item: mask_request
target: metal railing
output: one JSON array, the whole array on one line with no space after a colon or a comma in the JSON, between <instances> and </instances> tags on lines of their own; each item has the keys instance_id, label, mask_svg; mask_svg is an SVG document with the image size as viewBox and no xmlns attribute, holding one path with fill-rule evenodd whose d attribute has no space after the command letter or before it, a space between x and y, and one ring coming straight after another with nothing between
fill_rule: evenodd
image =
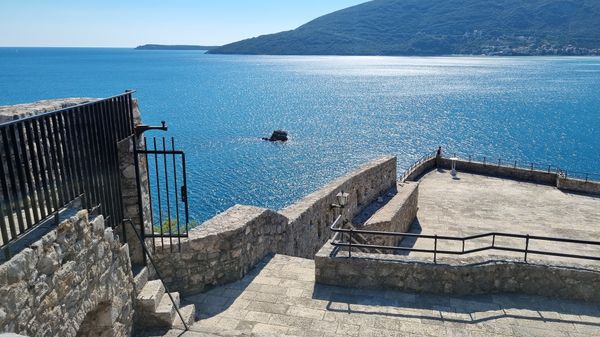
<instances>
[{"instance_id":1,"label":"metal railing","mask_svg":"<svg viewBox=\"0 0 600 337\"><path fill-rule=\"evenodd\" d=\"M143 149L136 150L136 155L141 156L141 161L147 164L146 171L146 177L149 189L149 214L145 215L152 220L152 233L142 233L145 238L152 238L153 251L156 251L156 244L160 243L161 248L164 249L166 240L171 252L176 244L178 251L181 251L181 238L188 238L189 226L189 210L187 192L187 181L185 153L175 149L175 142L172 136L168 145L165 137L151 139L151 149L145 137Z\"/></svg>"},{"instance_id":2,"label":"metal railing","mask_svg":"<svg viewBox=\"0 0 600 337\"><path fill-rule=\"evenodd\" d=\"M596 173L575 171L568 170L554 164L545 163L515 159L507 158L497 158L489 156L479 155L461 155L454 154L451 156L470 162L478 162L490 166L503 167L518 168L532 171L534 170L558 174L565 178L584 180L585 181L600 181L600 173Z\"/></svg>"},{"instance_id":3,"label":"metal railing","mask_svg":"<svg viewBox=\"0 0 600 337\"><path fill-rule=\"evenodd\" d=\"M400 182L405 182L408 177L414 172L414 170L425 162L432 159L436 158L437 154L437 149L436 151L429 153L426 154L422 156L403 172L399 179Z\"/></svg>"},{"instance_id":4,"label":"metal railing","mask_svg":"<svg viewBox=\"0 0 600 337\"><path fill-rule=\"evenodd\" d=\"M114 226L121 223L123 212L121 200L120 174L117 143L133 134L132 90L120 95L96 101L13 121L0 125L0 249L10 254L10 244L33 229L41 223L54 218L58 220L58 212L78 197L83 196L82 207L88 209L99 209L105 216L109 225Z\"/></svg>"},{"instance_id":5,"label":"metal railing","mask_svg":"<svg viewBox=\"0 0 600 337\"><path fill-rule=\"evenodd\" d=\"M337 227L342 215L338 216L330 227L330 229L334 234L330 244L336 247L344 247L348 249L349 257L351 257L353 248L360 248L411 252L432 253L434 263L437 263L437 257L439 254L446 255L465 255L490 250L505 251L512 252L523 253L525 263L529 254L568 258L600 261L600 256L594 256L566 253L564 249L559 252L546 251L530 248L532 241L555 242L582 245L588 245L600 248L600 241L582 240L510 233L493 232L463 237L392 232L349 229ZM354 235L361 235L368 238L369 235L405 238L427 239L432 240L432 249L395 246L363 244L352 243ZM497 238L510 238L523 239L523 245L519 247L504 246L497 243ZM465 244L470 241L489 237L490 243L481 247L470 249L465 249ZM440 249L438 244L442 241L462 242L462 249L456 250Z\"/></svg>"},{"instance_id":6,"label":"metal railing","mask_svg":"<svg viewBox=\"0 0 600 337\"><path fill-rule=\"evenodd\" d=\"M188 331L189 327L182 314L179 308L180 303L175 300L169 288L161 274L148 249L144 238L142 238L142 234L138 233L135 225L131 219L123 219L123 224L128 223L140 243L144 255L147 259L152 265L153 270L157 277L160 281L165 289L165 292L168 296L170 301L175 309L176 313L180 319L184 327L184 331Z\"/></svg>"}]
</instances>

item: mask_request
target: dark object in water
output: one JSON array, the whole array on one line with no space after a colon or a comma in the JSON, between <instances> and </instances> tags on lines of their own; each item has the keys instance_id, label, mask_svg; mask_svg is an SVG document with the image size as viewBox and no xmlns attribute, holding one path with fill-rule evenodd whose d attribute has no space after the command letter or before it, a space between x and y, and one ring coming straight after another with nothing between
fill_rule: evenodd
<instances>
[{"instance_id":1,"label":"dark object in water","mask_svg":"<svg viewBox=\"0 0 600 337\"><path fill-rule=\"evenodd\" d=\"M286 131L280 130L275 130L272 134L270 138L261 138L264 140L273 142L276 141L280 141L284 142L288 141L288 134Z\"/></svg>"}]
</instances>

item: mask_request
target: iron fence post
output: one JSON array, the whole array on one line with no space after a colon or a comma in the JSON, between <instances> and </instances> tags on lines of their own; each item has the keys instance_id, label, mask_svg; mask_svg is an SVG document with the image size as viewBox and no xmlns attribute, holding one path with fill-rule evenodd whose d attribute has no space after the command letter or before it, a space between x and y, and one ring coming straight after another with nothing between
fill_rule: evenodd
<instances>
[{"instance_id":1,"label":"iron fence post","mask_svg":"<svg viewBox=\"0 0 600 337\"><path fill-rule=\"evenodd\" d=\"M352 244L353 232L352 228L350 228L349 237L349 256L351 259L352 255Z\"/></svg>"},{"instance_id":2,"label":"iron fence post","mask_svg":"<svg viewBox=\"0 0 600 337\"><path fill-rule=\"evenodd\" d=\"M526 239L525 255L524 258L525 262L527 262L528 248L530 239L529 234L527 234Z\"/></svg>"},{"instance_id":3,"label":"iron fence post","mask_svg":"<svg viewBox=\"0 0 600 337\"><path fill-rule=\"evenodd\" d=\"M437 243L438 241L437 234L435 234L434 245L434 264L437 264Z\"/></svg>"}]
</instances>

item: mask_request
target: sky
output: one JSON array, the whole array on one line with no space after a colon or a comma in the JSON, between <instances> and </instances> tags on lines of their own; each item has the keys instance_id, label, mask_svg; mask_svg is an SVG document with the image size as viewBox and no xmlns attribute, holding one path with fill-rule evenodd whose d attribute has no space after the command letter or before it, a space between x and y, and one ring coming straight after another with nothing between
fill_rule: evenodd
<instances>
[{"instance_id":1,"label":"sky","mask_svg":"<svg viewBox=\"0 0 600 337\"><path fill-rule=\"evenodd\" d=\"M325 14L361 3L368 0L101 0L0 0L0 46L102 47L132 47L146 43L171 44L220 45L260 35L293 29L313 19Z\"/></svg>"}]
</instances>

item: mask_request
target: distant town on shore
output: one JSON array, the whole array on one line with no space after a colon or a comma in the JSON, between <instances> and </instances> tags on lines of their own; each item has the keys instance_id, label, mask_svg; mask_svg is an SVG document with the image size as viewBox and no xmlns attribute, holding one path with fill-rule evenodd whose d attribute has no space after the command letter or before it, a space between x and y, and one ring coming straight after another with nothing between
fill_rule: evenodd
<instances>
[{"instance_id":1,"label":"distant town on shore","mask_svg":"<svg viewBox=\"0 0 600 337\"><path fill-rule=\"evenodd\" d=\"M374 0L320 17L293 30L252 38L218 47L205 47L212 54L317 55L376 55L403 56L478 55L509 56L574 55L600 55L600 1L583 0L579 1L532 0L525 1L499 0L493 2L470 0Z\"/></svg>"}]
</instances>

